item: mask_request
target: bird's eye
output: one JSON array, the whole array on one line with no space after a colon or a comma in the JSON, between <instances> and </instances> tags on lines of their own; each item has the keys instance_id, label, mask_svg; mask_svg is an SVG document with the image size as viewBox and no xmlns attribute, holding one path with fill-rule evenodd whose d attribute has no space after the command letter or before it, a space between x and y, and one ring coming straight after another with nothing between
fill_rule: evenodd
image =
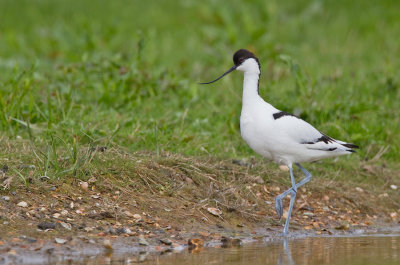
<instances>
[{"instance_id":1,"label":"bird's eye","mask_svg":"<svg viewBox=\"0 0 400 265\"><path fill-rule=\"evenodd\" d=\"M242 64L244 62L244 58L240 58L239 60L239 64Z\"/></svg>"}]
</instances>

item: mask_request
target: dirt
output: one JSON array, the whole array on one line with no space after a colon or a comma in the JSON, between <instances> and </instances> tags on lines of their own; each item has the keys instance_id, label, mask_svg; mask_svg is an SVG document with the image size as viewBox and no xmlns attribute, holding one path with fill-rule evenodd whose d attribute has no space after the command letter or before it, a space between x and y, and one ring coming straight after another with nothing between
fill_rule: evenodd
<instances>
[{"instance_id":1,"label":"dirt","mask_svg":"<svg viewBox=\"0 0 400 265\"><path fill-rule=\"evenodd\" d=\"M159 252L188 248L197 252L205 246L218 245L231 246L249 240L256 240L263 237L276 238L282 230L284 219L277 220L273 198L289 186L288 172L258 160L221 160L209 158L197 159L164 153L160 157L150 153L130 154L114 148L97 154L89 168L82 169L81 176L67 175L57 179L32 177L27 186L15 180L0 192L0 263L25 262L34 262L44 257L91 255L110 252ZM356 233L372 231L384 227L398 226L400 210L398 191L387 185L348 185L347 182L325 178L315 178L299 191L290 225L291 235L330 235L340 233ZM382 170L379 165L368 165L367 170L360 164L360 170L367 174ZM24 165L23 169L28 176L35 176L36 167ZM3 171L3 178L16 177L8 170ZM2 166L13 167L20 166L21 160ZM392 179L399 180L399 172L389 172ZM283 203L288 204L288 199Z\"/></svg>"}]
</instances>

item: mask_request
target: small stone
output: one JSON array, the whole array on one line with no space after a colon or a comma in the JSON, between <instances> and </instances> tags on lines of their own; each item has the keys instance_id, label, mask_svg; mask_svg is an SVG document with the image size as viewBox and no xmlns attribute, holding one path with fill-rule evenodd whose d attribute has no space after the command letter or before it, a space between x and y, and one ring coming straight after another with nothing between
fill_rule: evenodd
<instances>
[{"instance_id":1,"label":"small stone","mask_svg":"<svg viewBox=\"0 0 400 265\"><path fill-rule=\"evenodd\" d=\"M86 191L86 189L87 191L89 186L88 182L81 182L80 185L82 189Z\"/></svg>"},{"instance_id":2,"label":"small stone","mask_svg":"<svg viewBox=\"0 0 400 265\"><path fill-rule=\"evenodd\" d=\"M115 231L116 234L118 235L126 233L126 232L125 228L119 227L121 228L117 228Z\"/></svg>"},{"instance_id":3,"label":"small stone","mask_svg":"<svg viewBox=\"0 0 400 265\"><path fill-rule=\"evenodd\" d=\"M398 187L395 185L390 185L390 188L394 190L397 190Z\"/></svg>"},{"instance_id":4,"label":"small stone","mask_svg":"<svg viewBox=\"0 0 400 265\"><path fill-rule=\"evenodd\" d=\"M354 189L358 192L363 192L363 189L359 187L357 187Z\"/></svg>"},{"instance_id":5,"label":"small stone","mask_svg":"<svg viewBox=\"0 0 400 265\"><path fill-rule=\"evenodd\" d=\"M134 213L133 218L137 219L141 219L142 218L141 215L137 214L135 214Z\"/></svg>"},{"instance_id":6,"label":"small stone","mask_svg":"<svg viewBox=\"0 0 400 265\"><path fill-rule=\"evenodd\" d=\"M62 215L59 213L54 213L53 216L53 217L57 219Z\"/></svg>"},{"instance_id":7,"label":"small stone","mask_svg":"<svg viewBox=\"0 0 400 265\"><path fill-rule=\"evenodd\" d=\"M83 229L87 232L91 232L95 229L92 227L84 227Z\"/></svg>"},{"instance_id":8,"label":"small stone","mask_svg":"<svg viewBox=\"0 0 400 265\"><path fill-rule=\"evenodd\" d=\"M329 207L328 206L324 206L323 209L325 211L330 211Z\"/></svg>"},{"instance_id":9,"label":"small stone","mask_svg":"<svg viewBox=\"0 0 400 265\"><path fill-rule=\"evenodd\" d=\"M389 197L388 193L382 193L384 194L379 194L378 197L381 198L385 198Z\"/></svg>"},{"instance_id":10,"label":"small stone","mask_svg":"<svg viewBox=\"0 0 400 265\"><path fill-rule=\"evenodd\" d=\"M29 243L36 243L37 241L37 239L29 237L27 237L23 235L19 237L19 238L28 242Z\"/></svg>"},{"instance_id":11,"label":"small stone","mask_svg":"<svg viewBox=\"0 0 400 265\"><path fill-rule=\"evenodd\" d=\"M105 239L103 243L103 245L106 249L111 250L113 249L111 242L109 239Z\"/></svg>"},{"instance_id":12,"label":"small stone","mask_svg":"<svg viewBox=\"0 0 400 265\"><path fill-rule=\"evenodd\" d=\"M56 189L55 185L54 187L53 185L50 189L51 191L55 191Z\"/></svg>"},{"instance_id":13,"label":"small stone","mask_svg":"<svg viewBox=\"0 0 400 265\"><path fill-rule=\"evenodd\" d=\"M10 199L10 197L8 196L2 196L1 199L5 201L9 201Z\"/></svg>"},{"instance_id":14,"label":"small stone","mask_svg":"<svg viewBox=\"0 0 400 265\"><path fill-rule=\"evenodd\" d=\"M220 216L222 213L223 212L219 209L211 207L207 208L207 211L213 215L216 216Z\"/></svg>"},{"instance_id":15,"label":"small stone","mask_svg":"<svg viewBox=\"0 0 400 265\"><path fill-rule=\"evenodd\" d=\"M390 212L390 217L394 219L397 217L397 213L396 212L392 212L391 214Z\"/></svg>"},{"instance_id":16,"label":"small stone","mask_svg":"<svg viewBox=\"0 0 400 265\"><path fill-rule=\"evenodd\" d=\"M172 243L172 241L168 239L160 239L160 242L166 245L171 245Z\"/></svg>"},{"instance_id":17,"label":"small stone","mask_svg":"<svg viewBox=\"0 0 400 265\"><path fill-rule=\"evenodd\" d=\"M68 215L68 211L66 210L62 210L61 213L61 215L65 216Z\"/></svg>"},{"instance_id":18,"label":"small stone","mask_svg":"<svg viewBox=\"0 0 400 265\"><path fill-rule=\"evenodd\" d=\"M29 206L28 205L27 202L23 201L22 201L18 203L17 206L25 208Z\"/></svg>"},{"instance_id":19,"label":"small stone","mask_svg":"<svg viewBox=\"0 0 400 265\"><path fill-rule=\"evenodd\" d=\"M59 244L64 244L68 241L67 240L60 238L55 238L55 242Z\"/></svg>"},{"instance_id":20,"label":"small stone","mask_svg":"<svg viewBox=\"0 0 400 265\"><path fill-rule=\"evenodd\" d=\"M273 186L272 189L274 192L279 192L280 190L281 189L277 186Z\"/></svg>"},{"instance_id":21,"label":"small stone","mask_svg":"<svg viewBox=\"0 0 400 265\"><path fill-rule=\"evenodd\" d=\"M96 178L92 176L88 181L90 183L94 183L98 180Z\"/></svg>"},{"instance_id":22,"label":"small stone","mask_svg":"<svg viewBox=\"0 0 400 265\"><path fill-rule=\"evenodd\" d=\"M53 229L55 229L55 224L50 222L43 222L38 224L38 228L42 230Z\"/></svg>"},{"instance_id":23,"label":"small stone","mask_svg":"<svg viewBox=\"0 0 400 265\"><path fill-rule=\"evenodd\" d=\"M315 215L313 213L309 212L304 212L303 215L305 216L312 217Z\"/></svg>"},{"instance_id":24,"label":"small stone","mask_svg":"<svg viewBox=\"0 0 400 265\"><path fill-rule=\"evenodd\" d=\"M63 222L61 222L60 225L66 229L70 231L72 228L71 224Z\"/></svg>"},{"instance_id":25,"label":"small stone","mask_svg":"<svg viewBox=\"0 0 400 265\"><path fill-rule=\"evenodd\" d=\"M324 201L328 202L330 198L328 197L330 196L324 195L323 198Z\"/></svg>"},{"instance_id":26,"label":"small stone","mask_svg":"<svg viewBox=\"0 0 400 265\"><path fill-rule=\"evenodd\" d=\"M139 239L138 244L139 242L139 245L147 246L150 244L143 238L145 237L140 236Z\"/></svg>"}]
</instances>

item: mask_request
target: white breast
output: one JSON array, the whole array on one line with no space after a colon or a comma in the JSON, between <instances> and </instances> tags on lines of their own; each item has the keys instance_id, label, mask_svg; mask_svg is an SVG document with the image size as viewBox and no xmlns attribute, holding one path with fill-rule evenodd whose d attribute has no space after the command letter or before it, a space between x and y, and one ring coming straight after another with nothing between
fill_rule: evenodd
<instances>
[{"instance_id":1,"label":"white breast","mask_svg":"<svg viewBox=\"0 0 400 265\"><path fill-rule=\"evenodd\" d=\"M272 127L272 114L270 115L268 114L273 112L267 108L272 107L260 98L260 102L255 101L253 104L249 104L243 105L240 120L240 126L241 136L252 149L259 154L269 159L273 159L270 150L272 144L273 137L265 137L269 133L273 132Z\"/></svg>"}]
</instances>

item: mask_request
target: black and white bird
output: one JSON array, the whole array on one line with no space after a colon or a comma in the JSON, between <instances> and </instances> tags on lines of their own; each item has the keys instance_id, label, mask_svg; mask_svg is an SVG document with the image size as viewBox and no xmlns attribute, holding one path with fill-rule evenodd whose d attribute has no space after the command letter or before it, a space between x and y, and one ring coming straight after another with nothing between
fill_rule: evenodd
<instances>
[{"instance_id":1,"label":"black and white bird","mask_svg":"<svg viewBox=\"0 0 400 265\"><path fill-rule=\"evenodd\" d=\"M259 93L260 64L256 56L248 50L240 49L234 54L233 58L234 66L215 80L200 84L210 84L220 79L234 70L238 70L244 72L242 107L240 119L240 126L241 136L254 151L280 165L286 165L289 169L291 179L292 187L275 198L275 206L279 219L283 214L283 210L282 199L290 193L290 203L288 213L283 232L283 235L287 235L289 227L290 218L298 188L306 183L311 179L311 175L300 163L316 161L325 158L334 157L353 153L357 145L336 140L315 129L312 125L294 115L279 110L270 104L263 100ZM292 167L294 163L305 174L305 178L296 184Z\"/></svg>"}]
</instances>

